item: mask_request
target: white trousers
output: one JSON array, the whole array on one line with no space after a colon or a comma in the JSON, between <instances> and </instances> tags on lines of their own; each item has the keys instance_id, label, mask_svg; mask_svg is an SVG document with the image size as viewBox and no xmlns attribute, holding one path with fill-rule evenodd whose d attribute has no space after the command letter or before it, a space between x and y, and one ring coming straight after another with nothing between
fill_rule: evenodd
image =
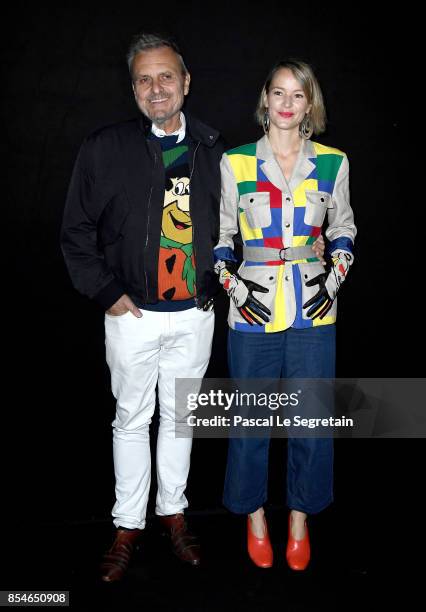
<instances>
[{"instance_id":1,"label":"white trousers","mask_svg":"<svg viewBox=\"0 0 426 612\"><path fill-rule=\"evenodd\" d=\"M155 409L157 383L160 414L156 462L158 487L155 512L159 515L168 515L183 511L189 504L184 494L189 470L192 438L175 438L175 378L202 378L207 368L210 356L214 327L214 313L194 308L178 312L157 312L142 310L143 317L139 319L129 312L121 316L105 315L106 358L111 374L112 391L116 399L116 414L113 424L113 454L116 485L115 489L116 501L112 510L114 526L144 529L151 477L151 465L149 427Z\"/></svg>"}]
</instances>

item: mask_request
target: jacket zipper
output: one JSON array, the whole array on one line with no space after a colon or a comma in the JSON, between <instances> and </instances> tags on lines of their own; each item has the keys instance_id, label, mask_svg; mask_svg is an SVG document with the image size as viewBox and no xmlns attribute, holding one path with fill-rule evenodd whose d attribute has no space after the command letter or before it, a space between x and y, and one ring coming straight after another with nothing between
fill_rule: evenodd
<instances>
[{"instance_id":1,"label":"jacket zipper","mask_svg":"<svg viewBox=\"0 0 426 612\"><path fill-rule=\"evenodd\" d=\"M195 159L197 151L200 145L200 141L198 141L195 149L194 152L192 167L189 179L189 183L191 183L192 176L194 171L195 163Z\"/></svg>"},{"instance_id":2,"label":"jacket zipper","mask_svg":"<svg viewBox=\"0 0 426 612\"><path fill-rule=\"evenodd\" d=\"M145 246L145 250L147 250L149 235L150 213L150 209L153 186L154 168L157 162L157 155L155 150L154 152L154 166L152 171L152 175L151 184L148 202L148 207L147 226L147 230ZM144 266L145 285L146 291L146 299L148 302L148 282L147 277L146 266Z\"/></svg>"},{"instance_id":3,"label":"jacket zipper","mask_svg":"<svg viewBox=\"0 0 426 612\"><path fill-rule=\"evenodd\" d=\"M195 166L195 159L197 151L200 145L200 141L198 141L196 146L194 152L192 163L192 166L189 179L190 191L190 197L191 195L191 181L193 174ZM196 252L195 247L194 232L193 235L193 250L195 262L196 264ZM199 308L198 299L197 295L194 299L197 308ZM191 217L192 219L192 214L191 207L190 205L190 211ZM192 225L193 229L193 233L194 231L194 224ZM191 196L189 201L191 202Z\"/></svg>"}]
</instances>

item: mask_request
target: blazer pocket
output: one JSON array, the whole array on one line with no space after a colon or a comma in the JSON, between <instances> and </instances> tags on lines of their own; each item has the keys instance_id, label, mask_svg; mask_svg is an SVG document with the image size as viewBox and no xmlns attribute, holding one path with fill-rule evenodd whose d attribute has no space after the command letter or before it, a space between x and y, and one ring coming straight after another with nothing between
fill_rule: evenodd
<instances>
[{"instance_id":1,"label":"blazer pocket","mask_svg":"<svg viewBox=\"0 0 426 612\"><path fill-rule=\"evenodd\" d=\"M332 200L330 194L326 192L320 191L306 190L306 206L304 218L304 223L307 225L317 227L322 227L327 209L332 207Z\"/></svg>"},{"instance_id":2,"label":"blazer pocket","mask_svg":"<svg viewBox=\"0 0 426 612\"><path fill-rule=\"evenodd\" d=\"M269 227L271 223L270 196L269 192L252 192L240 196L240 206L246 214L246 218L248 223L251 228L260 228Z\"/></svg>"},{"instance_id":3,"label":"blazer pocket","mask_svg":"<svg viewBox=\"0 0 426 612\"><path fill-rule=\"evenodd\" d=\"M114 196L107 204L98 222L98 242L100 246L106 246L114 243L123 237L123 228L130 211L130 206L126 195L123 191Z\"/></svg>"}]
</instances>

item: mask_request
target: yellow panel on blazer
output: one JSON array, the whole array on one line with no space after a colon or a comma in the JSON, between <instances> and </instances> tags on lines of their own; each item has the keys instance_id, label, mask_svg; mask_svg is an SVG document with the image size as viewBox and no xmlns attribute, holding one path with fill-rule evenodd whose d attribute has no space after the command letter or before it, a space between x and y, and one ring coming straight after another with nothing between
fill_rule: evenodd
<instances>
[{"instance_id":1,"label":"yellow panel on blazer","mask_svg":"<svg viewBox=\"0 0 426 612\"><path fill-rule=\"evenodd\" d=\"M242 155L238 154L228 155L228 159L231 165L237 182L253 181L257 181L257 158L254 156Z\"/></svg>"},{"instance_id":2,"label":"yellow panel on blazer","mask_svg":"<svg viewBox=\"0 0 426 612\"><path fill-rule=\"evenodd\" d=\"M298 187L294 189L294 204L296 207L305 206L306 204L306 195L305 190L313 190L318 191L318 179L307 179L302 181Z\"/></svg>"}]
</instances>

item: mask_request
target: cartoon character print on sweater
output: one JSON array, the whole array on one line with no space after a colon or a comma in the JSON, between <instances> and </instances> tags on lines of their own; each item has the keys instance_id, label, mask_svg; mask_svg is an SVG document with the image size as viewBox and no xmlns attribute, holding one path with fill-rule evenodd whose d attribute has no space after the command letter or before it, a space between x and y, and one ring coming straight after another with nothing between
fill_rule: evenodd
<instances>
[{"instance_id":1,"label":"cartoon character print on sweater","mask_svg":"<svg viewBox=\"0 0 426 612\"><path fill-rule=\"evenodd\" d=\"M192 237L192 224L189 207L189 178L184 176L168 178L166 182L166 187L162 220L159 261L158 286L160 299L169 300L184 300L195 296L195 274Z\"/></svg>"}]
</instances>

